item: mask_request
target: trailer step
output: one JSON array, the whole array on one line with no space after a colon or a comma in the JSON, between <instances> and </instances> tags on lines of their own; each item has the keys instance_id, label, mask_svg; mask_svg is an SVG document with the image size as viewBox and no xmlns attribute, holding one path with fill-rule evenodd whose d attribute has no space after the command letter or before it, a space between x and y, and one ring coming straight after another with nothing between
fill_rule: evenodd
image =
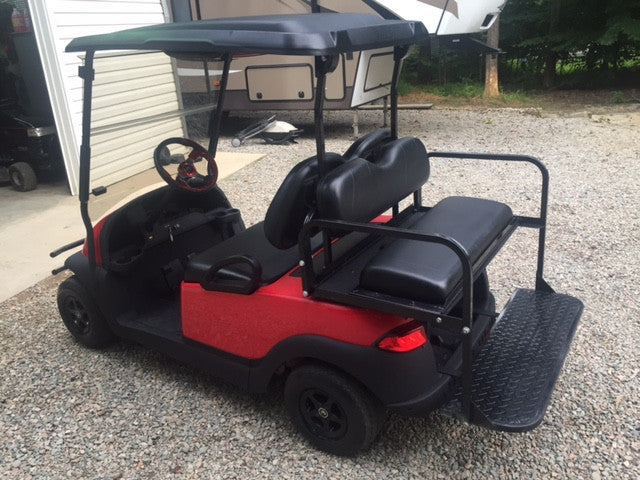
<instances>
[{"instance_id":1,"label":"trailer step","mask_svg":"<svg viewBox=\"0 0 640 480\"><path fill-rule=\"evenodd\" d=\"M566 295L531 290L517 289L492 330L489 339L480 349L474 359L473 367L472 398L473 411L471 421L495 430L508 431L527 431L533 429L541 422L569 348L584 306L580 300Z\"/></svg>"}]
</instances>

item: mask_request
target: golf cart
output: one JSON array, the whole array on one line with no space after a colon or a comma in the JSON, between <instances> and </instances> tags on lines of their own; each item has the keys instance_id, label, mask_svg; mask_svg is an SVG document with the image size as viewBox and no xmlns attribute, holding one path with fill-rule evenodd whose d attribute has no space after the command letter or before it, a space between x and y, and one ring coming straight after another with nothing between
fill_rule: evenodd
<instances>
[{"instance_id":1,"label":"golf cart","mask_svg":"<svg viewBox=\"0 0 640 480\"><path fill-rule=\"evenodd\" d=\"M578 299L555 293L543 278L548 175L541 161L529 156L427 152L420 139L398 136L397 85L403 58L412 44L427 42L428 34L421 22L382 19L374 15L321 13L315 14L252 17L151 26L72 40L66 51L86 53L79 73L84 81L83 140L80 163L80 209L86 232L83 251L69 256L64 265L74 273L59 286L58 305L64 324L81 344L99 348L119 336L151 347L252 392L263 392L277 376L285 379L285 405L297 429L317 448L339 455L352 455L371 444L380 430L387 411L416 416L444 407L467 421L502 431L527 431L537 426L542 419L583 308ZM167 186L136 198L93 225L87 210L90 193L101 194L104 188L90 189L90 123L94 52L104 50L158 50L177 58L220 60L223 64L217 108L212 111L208 149L188 139L170 138L161 142L153 153L156 167ZM230 63L235 54L315 55L315 109L316 155L297 163L283 180L262 221L246 229L241 216L216 184L217 170L215 159ZM342 54L384 47L394 48L390 129L377 130L358 139L343 154L326 152L323 125L324 82ZM429 177L431 157L531 163L541 174L540 211L536 217L515 215L507 204L480 198L450 196L430 207L422 205L422 190ZM539 236L535 289L517 289L502 312L497 313L485 268L518 227L538 228ZM398 207L406 197L412 200L407 208Z\"/></svg>"}]
</instances>

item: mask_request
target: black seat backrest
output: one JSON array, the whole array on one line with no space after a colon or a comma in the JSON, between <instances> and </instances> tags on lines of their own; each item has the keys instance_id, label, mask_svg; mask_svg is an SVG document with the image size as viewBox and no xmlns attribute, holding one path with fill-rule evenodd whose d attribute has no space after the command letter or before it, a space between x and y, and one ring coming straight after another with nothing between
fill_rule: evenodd
<instances>
[{"instance_id":1,"label":"black seat backrest","mask_svg":"<svg viewBox=\"0 0 640 480\"><path fill-rule=\"evenodd\" d=\"M422 186L429 177L429 163L425 147L418 138L406 137L389 142L383 146L378 159L370 161L360 158L355 158L329 172L320 182L317 189L317 208L319 217L340 220L362 222L369 221L390 208Z\"/></svg>"},{"instance_id":2,"label":"black seat backrest","mask_svg":"<svg viewBox=\"0 0 640 480\"><path fill-rule=\"evenodd\" d=\"M353 158L362 158L368 160L372 160L377 157L377 153L381 150L385 143L391 142L391 134L390 130L385 128L386 129L379 129L369 133L357 139L347 150L344 155L345 159L349 160Z\"/></svg>"},{"instance_id":3,"label":"black seat backrest","mask_svg":"<svg viewBox=\"0 0 640 480\"><path fill-rule=\"evenodd\" d=\"M275 195L266 213L264 224L264 231L267 238L272 245L280 249L288 249L297 243L299 234L305 219L310 212L314 210L316 198L315 193L319 178L319 173L317 157L314 156L296 164L285 178ZM325 158L328 171L334 169L345 162L343 157L335 153L326 153Z\"/></svg>"}]
</instances>

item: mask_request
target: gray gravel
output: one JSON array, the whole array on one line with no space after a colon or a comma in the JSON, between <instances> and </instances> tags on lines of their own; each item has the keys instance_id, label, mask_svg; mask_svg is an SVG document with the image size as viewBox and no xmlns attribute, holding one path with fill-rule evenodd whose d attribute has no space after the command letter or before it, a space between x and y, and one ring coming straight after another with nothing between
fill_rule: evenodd
<instances>
[{"instance_id":1,"label":"gray gravel","mask_svg":"<svg viewBox=\"0 0 640 480\"><path fill-rule=\"evenodd\" d=\"M545 419L539 428L527 434L495 433L462 423L439 413L418 420L392 416L371 450L354 459L336 458L309 448L294 431L285 414L279 390L260 396L251 396L139 346L121 343L103 351L92 351L75 344L58 317L54 294L61 277L48 279L0 305L0 478L434 478L451 479L528 478L633 479L640 473L639 251L640 113L621 113L613 110L592 118L585 114L549 118L532 111L500 110L401 112L401 134L421 136L429 149L526 153L542 157L552 174L546 278L556 290L580 297L587 306ZM480 163L471 168L438 160L432 167L432 179L423 192L427 203L454 193L473 194L507 201L519 212L534 212L538 179L533 169ZM260 220L279 183L293 163L310 155L315 143L307 135L296 145L275 147L249 141L241 150L267 153L266 157L221 182L233 203L243 211L248 224ZM503 304L516 286L531 286L534 271L535 231L517 233L489 269L499 303ZM351 114L330 112L327 139L328 150L343 151L349 145ZM310 132L312 115L291 113L278 116ZM361 116L361 130L373 128L381 114L369 112ZM224 138L220 148L229 149L230 138ZM239 129L251 119L236 122Z\"/></svg>"}]
</instances>

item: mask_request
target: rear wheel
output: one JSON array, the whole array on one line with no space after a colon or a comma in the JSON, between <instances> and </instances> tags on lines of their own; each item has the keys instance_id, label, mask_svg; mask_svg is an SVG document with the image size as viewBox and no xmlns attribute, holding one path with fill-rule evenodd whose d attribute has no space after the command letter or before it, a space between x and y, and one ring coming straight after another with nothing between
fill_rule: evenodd
<instances>
[{"instance_id":1,"label":"rear wheel","mask_svg":"<svg viewBox=\"0 0 640 480\"><path fill-rule=\"evenodd\" d=\"M288 377L285 387L285 401L287 410L298 430L317 448L336 455L352 455L368 447L376 437L384 420L385 410L380 404L367 390L341 372L319 365L305 365L295 369Z\"/></svg>"},{"instance_id":2,"label":"rear wheel","mask_svg":"<svg viewBox=\"0 0 640 480\"><path fill-rule=\"evenodd\" d=\"M61 283L58 289L57 301L60 314L65 325L77 341L88 347L95 348L102 347L112 342L116 338L108 326L106 320L85 288L73 275Z\"/></svg>"},{"instance_id":3,"label":"rear wheel","mask_svg":"<svg viewBox=\"0 0 640 480\"><path fill-rule=\"evenodd\" d=\"M37 185L37 180L36 175L32 167L27 162L16 162L9 167L9 177L13 188L19 191L27 191L34 190Z\"/></svg>"}]
</instances>

